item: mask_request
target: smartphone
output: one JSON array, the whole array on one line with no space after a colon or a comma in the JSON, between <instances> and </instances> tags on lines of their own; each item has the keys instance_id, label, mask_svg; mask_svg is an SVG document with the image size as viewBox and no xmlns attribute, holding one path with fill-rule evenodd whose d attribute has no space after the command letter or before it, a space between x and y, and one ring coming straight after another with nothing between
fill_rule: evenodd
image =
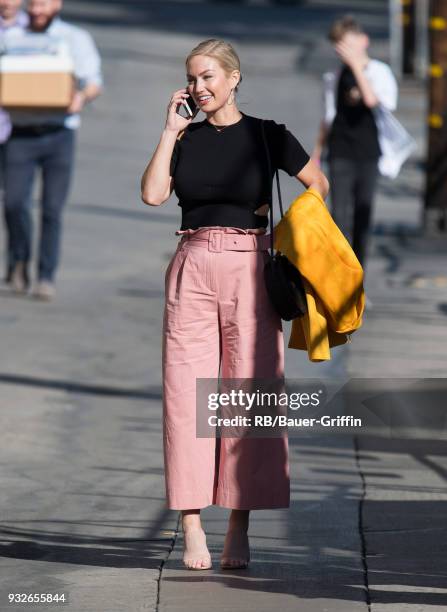
<instances>
[{"instance_id":1,"label":"smartphone","mask_svg":"<svg viewBox=\"0 0 447 612\"><path fill-rule=\"evenodd\" d=\"M190 94L181 105L179 104L176 112L181 116L188 119L194 117L197 109L197 106Z\"/></svg>"}]
</instances>

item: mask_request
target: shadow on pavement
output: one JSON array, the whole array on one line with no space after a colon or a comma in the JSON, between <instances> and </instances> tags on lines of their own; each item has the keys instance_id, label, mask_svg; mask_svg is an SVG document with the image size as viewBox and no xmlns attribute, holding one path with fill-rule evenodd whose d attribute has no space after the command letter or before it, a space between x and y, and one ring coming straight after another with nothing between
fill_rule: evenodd
<instances>
[{"instance_id":1,"label":"shadow on pavement","mask_svg":"<svg viewBox=\"0 0 447 612\"><path fill-rule=\"evenodd\" d=\"M116 397L124 397L130 399L134 399L153 400L160 401L162 397L161 391L161 387L157 387L145 390L130 389L82 383L78 383L70 380L62 380L39 378L31 376L27 376L7 374L0 374L0 383L16 385L27 387L43 388L57 390L61 390L72 393Z\"/></svg>"},{"instance_id":2,"label":"shadow on pavement","mask_svg":"<svg viewBox=\"0 0 447 612\"><path fill-rule=\"evenodd\" d=\"M400 475L399 481L392 483L372 478L365 474L367 491L371 491L371 499L366 498L364 509L364 534L366 542L368 573L372 603L377 604L402 604L447 606L447 554L445 544L447 540L447 525L445 519L447 508L447 470L444 466L447 453L447 442L435 439L388 439L367 436L359 440L362 451L379 453L391 464L395 463ZM430 486L424 483L437 481L438 486ZM437 593L430 589L443 589Z\"/></svg>"},{"instance_id":3,"label":"shadow on pavement","mask_svg":"<svg viewBox=\"0 0 447 612\"><path fill-rule=\"evenodd\" d=\"M63 532L4 528L0 528L0 557L6 558L45 561L50 563L71 564L106 567L155 569L160 567L162 562L160 557L165 553L168 544L173 542L173 537L157 537L166 523L169 510L164 510L143 536L139 538L97 538L90 536L71 535ZM110 527L110 522L103 523L99 521L44 521L64 526L76 525L77 528L89 525ZM134 518L127 521L134 523Z\"/></svg>"}]
</instances>

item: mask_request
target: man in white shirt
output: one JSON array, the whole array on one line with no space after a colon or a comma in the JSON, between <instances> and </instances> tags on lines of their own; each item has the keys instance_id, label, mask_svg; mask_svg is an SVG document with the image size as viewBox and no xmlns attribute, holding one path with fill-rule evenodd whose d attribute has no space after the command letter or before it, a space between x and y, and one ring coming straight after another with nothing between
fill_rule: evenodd
<instances>
[{"instance_id":1,"label":"man in white shirt","mask_svg":"<svg viewBox=\"0 0 447 612\"><path fill-rule=\"evenodd\" d=\"M10 113L13 129L9 140L6 145L5 164L5 205L7 226L14 263L11 279L12 288L15 292L26 293L29 286L29 264L31 256L32 229L30 209L34 172L39 167L42 171L43 185L41 207L41 226L38 256L36 297L47 300L51 299L55 294L54 279L60 256L60 247L62 227L62 211L68 196L74 161L76 131L80 124L80 114L85 104L99 96L102 86L101 61L92 37L87 31L63 21L58 17L62 7L62 0L28 0L29 27L27 31L31 33L41 33L53 39L61 39L68 47L73 60L76 85L71 105L66 112L50 112L14 111Z\"/></svg>"},{"instance_id":2,"label":"man in white shirt","mask_svg":"<svg viewBox=\"0 0 447 612\"><path fill-rule=\"evenodd\" d=\"M379 110L394 111L397 104L397 83L388 65L368 56L369 38L358 23L349 15L335 21L330 30L329 37L342 64L338 69L324 74L324 115L312 158L319 163L323 148L327 145L331 191L331 212L336 223L350 242L361 264L365 267L373 204L379 172L391 175L389 160L385 158L386 149L378 127L377 114Z\"/></svg>"}]
</instances>

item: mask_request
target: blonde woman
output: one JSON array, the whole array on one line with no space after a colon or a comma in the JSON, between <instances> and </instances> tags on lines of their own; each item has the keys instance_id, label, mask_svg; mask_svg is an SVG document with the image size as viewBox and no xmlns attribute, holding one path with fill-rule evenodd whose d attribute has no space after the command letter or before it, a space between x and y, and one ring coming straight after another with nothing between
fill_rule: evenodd
<instances>
[{"instance_id":1,"label":"blonde woman","mask_svg":"<svg viewBox=\"0 0 447 612\"><path fill-rule=\"evenodd\" d=\"M236 95L241 79L240 61L232 45L220 40L207 40L195 47L186 59L187 87L173 93L169 102L166 122L160 141L142 177L142 199L147 205L160 206L175 190L182 213L179 244L166 272L165 281L166 298L163 327L163 423L166 499L167 508L181 510L184 539L184 565L195 570L211 568L211 560L200 518L200 510L212 504L232 509L220 564L223 569L247 568L250 557L248 531L250 510L289 507L290 493L287 438L199 438L196 434L196 378L275 378L284 376L284 350L281 320L270 304L264 283L263 268L268 256L269 238L266 234L272 176L266 176L265 148L263 144L260 119L241 113L237 105ZM328 181L297 140L283 125L268 120L263 124L273 172L278 167L297 178L306 188L313 187L324 197L328 194ZM195 123L178 115L177 109L190 94L206 118Z\"/></svg>"}]
</instances>

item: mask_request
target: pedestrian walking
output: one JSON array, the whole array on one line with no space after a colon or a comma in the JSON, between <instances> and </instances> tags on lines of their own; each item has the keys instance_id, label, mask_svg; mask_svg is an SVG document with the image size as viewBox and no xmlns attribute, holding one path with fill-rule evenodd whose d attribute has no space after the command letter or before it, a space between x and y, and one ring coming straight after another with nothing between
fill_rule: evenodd
<instances>
[{"instance_id":1,"label":"pedestrian walking","mask_svg":"<svg viewBox=\"0 0 447 612\"><path fill-rule=\"evenodd\" d=\"M147 205L163 205L174 189L182 214L177 249L166 270L162 357L163 369L163 435L167 508L181 510L185 547L183 559L186 568L199 570L211 567L211 560L200 518L200 510L212 504L232 509L220 562L222 568L246 568L249 561L248 527L250 510L289 507L290 493L287 437L269 438L201 438L196 436L196 382L198 378L216 379L253 378L270 379L284 377L284 349L281 320L270 303L263 278L263 268L268 256L269 237L266 233L273 174L278 167L297 179L307 188L313 187L324 198L328 191L328 181L293 134L282 124L265 119L265 138L272 163L271 175L267 176L261 128L262 120L239 111L236 96L242 78L239 58L230 43L212 39L200 43L186 58L187 86L174 92L169 102L166 123L157 147L142 177L142 199ZM206 118L195 123L179 115L177 109L191 97Z\"/></svg>"},{"instance_id":2,"label":"pedestrian walking","mask_svg":"<svg viewBox=\"0 0 447 612\"><path fill-rule=\"evenodd\" d=\"M22 10L23 0L0 0L0 43L3 44L8 37L15 34L23 32L28 24L28 15ZM5 143L9 137L12 129L9 113L0 107L0 189L2 201L4 196L4 167ZM9 244L6 245L6 267L5 282L10 283L13 264L12 259L11 248Z\"/></svg>"},{"instance_id":3,"label":"pedestrian walking","mask_svg":"<svg viewBox=\"0 0 447 612\"><path fill-rule=\"evenodd\" d=\"M29 264L31 257L32 237L31 198L35 171L40 168L42 176L42 185L40 241L38 252L36 297L47 300L55 295L55 276L60 257L62 226L62 212L68 196L74 161L76 131L80 125L80 114L85 105L100 94L102 85L101 61L93 39L87 31L63 21L59 16L62 6L62 0L29 0L27 7L29 19L29 25L26 32L46 35L53 40L62 40L68 47L74 63L75 86L71 104L66 111L37 112L29 111L11 111L12 132L5 149L5 215L13 262L11 281L13 290L20 293L26 293L30 284L29 273Z\"/></svg>"},{"instance_id":4,"label":"pedestrian walking","mask_svg":"<svg viewBox=\"0 0 447 612\"><path fill-rule=\"evenodd\" d=\"M374 200L380 169L391 165L383 157L379 127L378 110L394 111L397 104L397 83L388 65L383 62L369 57L368 50L370 39L361 26L353 17L348 15L336 20L330 29L329 36L342 65L336 70L324 74L325 93L324 97L325 107L318 138L311 158L318 163L326 147L331 187L331 212L336 223L350 242L355 253L361 264L365 268Z\"/></svg>"}]
</instances>

